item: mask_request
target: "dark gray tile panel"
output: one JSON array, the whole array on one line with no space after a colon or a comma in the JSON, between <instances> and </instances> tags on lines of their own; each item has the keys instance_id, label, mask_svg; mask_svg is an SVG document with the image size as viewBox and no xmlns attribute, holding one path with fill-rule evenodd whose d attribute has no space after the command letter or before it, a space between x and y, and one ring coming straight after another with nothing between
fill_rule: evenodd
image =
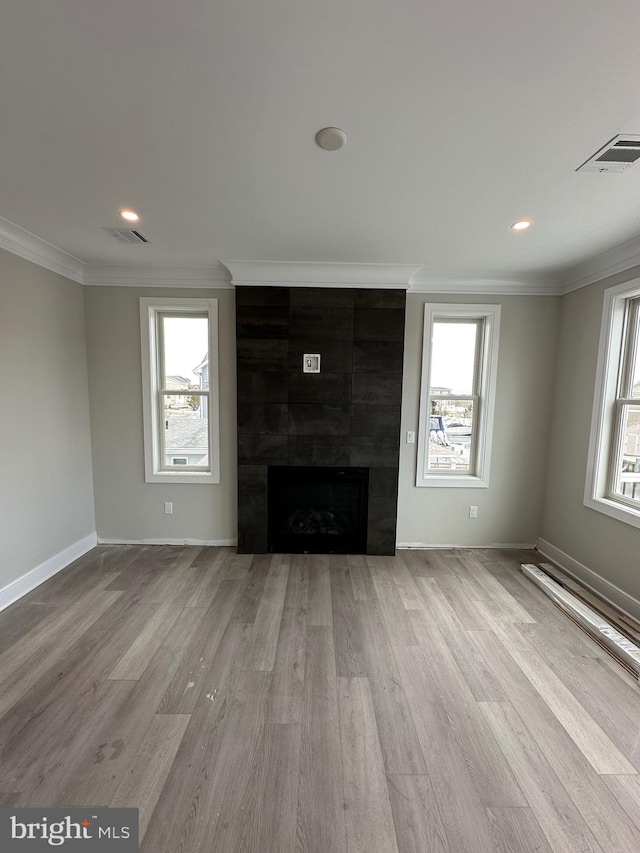
<instances>
[{"instance_id":1,"label":"dark gray tile panel","mask_svg":"<svg viewBox=\"0 0 640 853\"><path fill-rule=\"evenodd\" d=\"M289 306L289 301L290 289L283 287L247 287L241 286L236 288L236 306Z\"/></svg>"},{"instance_id":2,"label":"dark gray tile panel","mask_svg":"<svg viewBox=\"0 0 640 853\"><path fill-rule=\"evenodd\" d=\"M237 384L238 401L243 403L274 402L288 402L289 373L253 371L238 371Z\"/></svg>"},{"instance_id":3,"label":"dark gray tile panel","mask_svg":"<svg viewBox=\"0 0 640 853\"><path fill-rule=\"evenodd\" d=\"M353 308L356 291L352 289L336 288L292 288L290 295L290 304L292 308L305 307L312 307L329 308L333 307L348 308Z\"/></svg>"},{"instance_id":4,"label":"dark gray tile panel","mask_svg":"<svg viewBox=\"0 0 640 853\"><path fill-rule=\"evenodd\" d=\"M389 373L402 373L403 365L403 347L402 342L392 341L360 341L354 343L353 352L353 372L370 374Z\"/></svg>"},{"instance_id":5,"label":"dark gray tile panel","mask_svg":"<svg viewBox=\"0 0 640 853\"><path fill-rule=\"evenodd\" d=\"M238 435L238 463L248 465L287 464L288 454L288 435L263 434L265 435Z\"/></svg>"},{"instance_id":6,"label":"dark gray tile panel","mask_svg":"<svg viewBox=\"0 0 640 853\"><path fill-rule=\"evenodd\" d=\"M351 444L349 436L290 436L288 446L288 464L294 466L320 466L324 467L345 466L350 465L350 450Z\"/></svg>"},{"instance_id":7,"label":"dark gray tile panel","mask_svg":"<svg viewBox=\"0 0 640 853\"><path fill-rule=\"evenodd\" d=\"M351 466L398 467L399 445L397 438L391 437L351 436Z\"/></svg>"},{"instance_id":8,"label":"dark gray tile panel","mask_svg":"<svg viewBox=\"0 0 640 853\"><path fill-rule=\"evenodd\" d=\"M266 553L267 547L267 465L238 465L238 553Z\"/></svg>"},{"instance_id":9,"label":"dark gray tile panel","mask_svg":"<svg viewBox=\"0 0 640 853\"><path fill-rule=\"evenodd\" d=\"M395 555L396 524L397 502L395 498L382 498L370 495L368 514L367 549L368 554Z\"/></svg>"},{"instance_id":10,"label":"dark gray tile panel","mask_svg":"<svg viewBox=\"0 0 640 853\"><path fill-rule=\"evenodd\" d=\"M329 373L312 374L296 373L291 373L289 381L289 396L292 403L312 402L323 403L351 403L351 376L346 373L333 374Z\"/></svg>"},{"instance_id":11,"label":"dark gray tile panel","mask_svg":"<svg viewBox=\"0 0 640 853\"><path fill-rule=\"evenodd\" d=\"M289 435L349 435L350 429L350 405L307 404L289 404Z\"/></svg>"},{"instance_id":12,"label":"dark gray tile panel","mask_svg":"<svg viewBox=\"0 0 640 853\"><path fill-rule=\"evenodd\" d=\"M237 365L239 371L255 370L262 372L283 372L287 369L289 357L287 340L269 339L237 338Z\"/></svg>"},{"instance_id":13,"label":"dark gray tile panel","mask_svg":"<svg viewBox=\"0 0 640 853\"><path fill-rule=\"evenodd\" d=\"M352 400L353 404L374 405L400 405L402 389L402 374L352 374Z\"/></svg>"},{"instance_id":14,"label":"dark gray tile panel","mask_svg":"<svg viewBox=\"0 0 640 853\"><path fill-rule=\"evenodd\" d=\"M382 290L368 289L358 289L355 294L355 306L358 308L371 308L400 309L404 310L406 301L406 291L403 289Z\"/></svg>"},{"instance_id":15,"label":"dark gray tile panel","mask_svg":"<svg viewBox=\"0 0 640 853\"><path fill-rule=\"evenodd\" d=\"M289 333L289 312L287 306L237 306L236 327L238 337L288 339Z\"/></svg>"},{"instance_id":16,"label":"dark gray tile panel","mask_svg":"<svg viewBox=\"0 0 640 853\"><path fill-rule=\"evenodd\" d=\"M354 314L353 309L343 308L337 308L293 307L290 314L290 332L291 338L342 340L352 341L353 337L353 322Z\"/></svg>"},{"instance_id":17,"label":"dark gray tile panel","mask_svg":"<svg viewBox=\"0 0 640 853\"><path fill-rule=\"evenodd\" d=\"M354 340L364 340L375 341L389 340L404 341L404 310L398 309L356 308L354 318Z\"/></svg>"},{"instance_id":18,"label":"dark gray tile panel","mask_svg":"<svg viewBox=\"0 0 640 853\"><path fill-rule=\"evenodd\" d=\"M400 411L398 406L384 406L362 405L352 407L351 430L351 436L388 436L398 438L400 429Z\"/></svg>"},{"instance_id":19,"label":"dark gray tile panel","mask_svg":"<svg viewBox=\"0 0 640 853\"><path fill-rule=\"evenodd\" d=\"M238 403L238 434L286 434L288 430L288 409L286 403Z\"/></svg>"},{"instance_id":20,"label":"dark gray tile panel","mask_svg":"<svg viewBox=\"0 0 640 853\"><path fill-rule=\"evenodd\" d=\"M395 468L390 468L370 467L369 472L369 496L374 496L387 498L397 494L398 484L398 470Z\"/></svg>"}]
</instances>

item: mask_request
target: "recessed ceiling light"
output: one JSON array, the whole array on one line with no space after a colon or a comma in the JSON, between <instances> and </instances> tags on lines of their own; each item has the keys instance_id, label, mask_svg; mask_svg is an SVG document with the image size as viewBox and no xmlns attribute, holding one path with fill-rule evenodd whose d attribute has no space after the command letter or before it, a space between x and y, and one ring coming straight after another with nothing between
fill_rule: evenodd
<instances>
[{"instance_id":1,"label":"recessed ceiling light","mask_svg":"<svg viewBox=\"0 0 640 853\"><path fill-rule=\"evenodd\" d=\"M323 149L329 151L333 151L342 148L346 144L347 138L344 131L335 127L326 127L317 132L315 139L318 146Z\"/></svg>"},{"instance_id":2,"label":"recessed ceiling light","mask_svg":"<svg viewBox=\"0 0 640 853\"><path fill-rule=\"evenodd\" d=\"M519 220L511 225L511 229L515 231L522 231L527 229L532 225L531 221L527 220Z\"/></svg>"},{"instance_id":3,"label":"recessed ceiling light","mask_svg":"<svg viewBox=\"0 0 640 853\"><path fill-rule=\"evenodd\" d=\"M137 222L140 218L138 214L134 211L127 209L121 209L120 212L120 216L127 221L133 222Z\"/></svg>"}]
</instances>

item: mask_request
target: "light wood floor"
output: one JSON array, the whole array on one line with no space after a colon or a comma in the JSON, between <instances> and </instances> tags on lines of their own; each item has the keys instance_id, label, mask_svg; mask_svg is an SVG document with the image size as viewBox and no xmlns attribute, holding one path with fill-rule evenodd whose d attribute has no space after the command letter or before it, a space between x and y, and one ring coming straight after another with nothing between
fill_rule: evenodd
<instances>
[{"instance_id":1,"label":"light wood floor","mask_svg":"<svg viewBox=\"0 0 640 853\"><path fill-rule=\"evenodd\" d=\"M232 549L110 546L98 548L0 615L0 805L117 805L139 807L143 853L405 853L506 851L640 851L640 692L636 683L562 614L518 571L521 561L536 561L532 552L478 551L404 551L398 557L238 556Z\"/></svg>"}]
</instances>

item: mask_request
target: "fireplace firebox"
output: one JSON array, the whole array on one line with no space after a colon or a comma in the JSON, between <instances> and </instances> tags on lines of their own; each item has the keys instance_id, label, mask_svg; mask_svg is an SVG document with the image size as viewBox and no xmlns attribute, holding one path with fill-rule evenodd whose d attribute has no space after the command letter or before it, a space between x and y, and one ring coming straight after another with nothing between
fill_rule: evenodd
<instances>
[{"instance_id":1,"label":"fireplace firebox","mask_svg":"<svg viewBox=\"0 0 640 853\"><path fill-rule=\"evenodd\" d=\"M367 553L367 504L369 484L369 469L356 467L310 467L268 466L268 551L279 553Z\"/></svg>"}]
</instances>

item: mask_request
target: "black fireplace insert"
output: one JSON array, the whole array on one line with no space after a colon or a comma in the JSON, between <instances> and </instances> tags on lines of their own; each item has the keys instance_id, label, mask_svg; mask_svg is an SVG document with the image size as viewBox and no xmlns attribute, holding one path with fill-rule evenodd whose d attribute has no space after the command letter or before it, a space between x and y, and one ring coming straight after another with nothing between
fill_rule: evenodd
<instances>
[{"instance_id":1,"label":"black fireplace insert","mask_svg":"<svg viewBox=\"0 0 640 853\"><path fill-rule=\"evenodd\" d=\"M304 467L270 466L268 470L268 551L279 553L367 553L367 509L369 469L349 467Z\"/></svg>"}]
</instances>

